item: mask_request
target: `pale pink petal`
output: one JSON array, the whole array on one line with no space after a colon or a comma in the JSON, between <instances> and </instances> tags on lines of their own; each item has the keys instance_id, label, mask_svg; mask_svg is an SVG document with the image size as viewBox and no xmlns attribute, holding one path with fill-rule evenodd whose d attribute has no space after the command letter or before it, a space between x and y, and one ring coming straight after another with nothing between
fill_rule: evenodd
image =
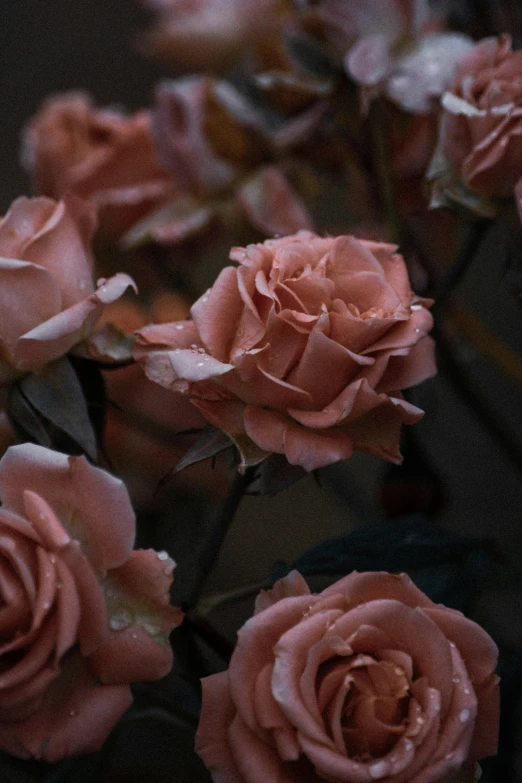
<instances>
[{"instance_id":1,"label":"pale pink petal","mask_svg":"<svg viewBox=\"0 0 522 783\"><path fill-rule=\"evenodd\" d=\"M240 776L230 751L228 740L228 729L232 722L236 711L229 692L227 671L202 679L202 706L201 715L195 741L195 750L200 756L211 773L214 783L245 783Z\"/></svg>"},{"instance_id":2,"label":"pale pink petal","mask_svg":"<svg viewBox=\"0 0 522 783\"><path fill-rule=\"evenodd\" d=\"M75 345L90 336L103 311L104 305L120 297L129 286L136 288L131 278L124 274L117 274L102 284L94 293L32 329L17 340L14 352L17 365L22 370L33 370L65 354Z\"/></svg>"},{"instance_id":3,"label":"pale pink petal","mask_svg":"<svg viewBox=\"0 0 522 783\"><path fill-rule=\"evenodd\" d=\"M123 564L131 552L135 530L135 519L127 491L122 482L101 469L91 466L84 457L69 457L33 444L23 444L9 449L0 464L0 494L5 508L24 514L23 493L28 490L45 499L71 537L80 542L83 550L98 573L102 574L108 569Z\"/></svg>"},{"instance_id":4,"label":"pale pink petal","mask_svg":"<svg viewBox=\"0 0 522 783\"><path fill-rule=\"evenodd\" d=\"M36 201L45 201L49 206L49 217L30 238L26 244L21 258L31 261L48 269L56 280L62 294L62 308L68 308L92 293L94 288L92 278L93 261L90 244L96 225L95 207L88 202L69 194L64 200L56 203L46 198L26 200L25 209L29 210ZM68 260L64 264L64 252Z\"/></svg>"},{"instance_id":5,"label":"pale pink petal","mask_svg":"<svg viewBox=\"0 0 522 783\"><path fill-rule=\"evenodd\" d=\"M53 763L68 756L94 752L99 749L114 726L131 703L132 698L129 686L107 686L99 684L86 668L80 655L73 654L63 661L61 675L47 688L43 701L36 712L19 723L0 723L0 746L6 751L23 758L33 758Z\"/></svg>"},{"instance_id":6,"label":"pale pink petal","mask_svg":"<svg viewBox=\"0 0 522 783\"><path fill-rule=\"evenodd\" d=\"M210 354L220 361L225 363L229 361L231 345L235 335L236 326L242 311L242 301L239 294L237 283L237 270L232 267L225 267L220 273L212 287L201 297L194 304L190 310L200 339Z\"/></svg>"},{"instance_id":7,"label":"pale pink petal","mask_svg":"<svg viewBox=\"0 0 522 783\"><path fill-rule=\"evenodd\" d=\"M261 590L256 598L254 614L256 614L271 606L284 598L310 595L310 589L305 580L298 571L293 570L286 576L276 581L271 589L267 590Z\"/></svg>"},{"instance_id":8,"label":"pale pink petal","mask_svg":"<svg viewBox=\"0 0 522 783\"><path fill-rule=\"evenodd\" d=\"M264 167L238 191L237 196L238 203L252 226L268 236L274 236L290 234L300 229L312 229L312 222L304 202L294 190L284 175L275 167Z\"/></svg>"},{"instance_id":9,"label":"pale pink petal","mask_svg":"<svg viewBox=\"0 0 522 783\"><path fill-rule=\"evenodd\" d=\"M262 450L285 454L290 464L299 465L308 471L313 470L349 457L352 453L352 444L349 438L341 431L332 429L328 430L316 431L294 424L276 413L260 407L250 405L246 407L244 417L246 433Z\"/></svg>"},{"instance_id":10,"label":"pale pink petal","mask_svg":"<svg viewBox=\"0 0 522 783\"><path fill-rule=\"evenodd\" d=\"M0 258L0 308L4 315L1 338L10 352L14 350L16 342L20 336L33 329L41 323L50 319L61 311L62 304L61 293L54 279L48 271L42 267L26 262L4 258ZM31 307L27 307L28 296L30 296ZM0 245L0 256L4 252Z\"/></svg>"}]
</instances>

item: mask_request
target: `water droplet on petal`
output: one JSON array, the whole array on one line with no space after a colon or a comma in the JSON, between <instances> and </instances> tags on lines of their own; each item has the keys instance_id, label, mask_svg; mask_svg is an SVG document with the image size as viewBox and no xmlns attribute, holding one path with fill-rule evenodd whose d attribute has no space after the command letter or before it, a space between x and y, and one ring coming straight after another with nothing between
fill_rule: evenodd
<instances>
[{"instance_id":1,"label":"water droplet on petal","mask_svg":"<svg viewBox=\"0 0 522 783\"><path fill-rule=\"evenodd\" d=\"M169 559L169 556L167 552L163 550L158 552L157 551L157 556L160 560L164 561Z\"/></svg>"},{"instance_id":2,"label":"water droplet on petal","mask_svg":"<svg viewBox=\"0 0 522 783\"><path fill-rule=\"evenodd\" d=\"M391 769L389 762L385 760L382 760L368 766L368 771L371 777L375 779L380 779L386 776L390 773Z\"/></svg>"},{"instance_id":3,"label":"water droplet on petal","mask_svg":"<svg viewBox=\"0 0 522 783\"><path fill-rule=\"evenodd\" d=\"M130 613L127 609L122 609L110 618L109 624L111 629L117 631L122 630L130 626L132 622L132 618Z\"/></svg>"},{"instance_id":4,"label":"water droplet on petal","mask_svg":"<svg viewBox=\"0 0 522 783\"><path fill-rule=\"evenodd\" d=\"M183 330L184 328L184 324L180 323L179 323L175 325L175 328L178 330Z\"/></svg>"},{"instance_id":5,"label":"water droplet on petal","mask_svg":"<svg viewBox=\"0 0 522 783\"><path fill-rule=\"evenodd\" d=\"M463 709L459 714L459 718L460 722L464 723L467 722L470 717L470 713L469 709Z\"/></svg>"}]
</instances>

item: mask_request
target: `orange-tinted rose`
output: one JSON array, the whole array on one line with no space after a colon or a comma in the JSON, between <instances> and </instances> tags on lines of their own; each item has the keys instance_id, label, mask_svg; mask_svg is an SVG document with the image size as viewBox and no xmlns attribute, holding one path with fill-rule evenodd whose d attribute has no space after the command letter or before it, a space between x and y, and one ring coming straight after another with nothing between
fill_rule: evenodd
<instances>
[{"instance_id":1,"label":"orange-tinted rose","mask_svg":"<svg viewBox=\"0 0 522 783\"><path fill-rule=\"evenodd\" d=\"M167 634L181 619L181 611L169 606L168 594L174 565L167 553L132 549L135 533L135 517L123 482L88 463L83 457L71 457L31 444L11 447L0 462L0 641L0 747L14 755L55 761L65 756L97 750L132 700L129 682L158 679L168 672L173 661Z\"/></svg>"},{"instance_id":2,"label":"orange-tinted rose","mask_svg":"<svg viewBox=\"0 0 522 783\"><path fill-rule=\"evenodd\" d=\"M401 423L414 423L423 412L405 401L400 391L434 374L433 343L426 335L433 323L426 302L412 293L404 261L392 244L358 240L350 236L324 239L305 231L287 237L232 250L230 257L240 265L223 269L212 288L191 307L192 320L147 327L138 331L135 354L150 379L189 396L210 422L224 430L240 446L245 463L258 461L271 452L285 454L289 462L311 470L350 456L358 448L395 462L402 460L398 448Z\"/></svg>"},{"instance_id":3,"label":"orange-tinted rose","mask_svg":"<svg viewBox=\"0 0 522 783\"><path fill-rule=\"evenodd\" d=\"M491 38L480 41L460 63L453 85L443 98L444 113L441 129L441 144L444 155L457 169L468 187L482 196L511 196L515 185L522 176L522 51L512 51L510 37L505 35L497 39Z\"/></svg>"},{"instance_id":4,"label":"orange-tinted rose","mask_svg":"<svg viewBox=\"0 0 522 783\"><path fill-rule=\"evenodd\" d=\"M115 109L99 109L94 106L89 96L80 92L72 92L48 98L38 113L25 128L23 139L23 161L30 175L36 193L59 199L68 191L93 201L98 210L101 231L109 235L119 235L129 228L149 210L166 199L173 191L172 179L157 160L151 134L150 114L144 111L128 116Z\"/></svg>"},{"instance_id":5,"label":"orange-tinted rose","mask_svg":"<svg viewBox=\"0 0 522 783\"><path fill-rule=\"evenodd\" d=\"M485 631L457 611L432 603L405 575L354 572L317 595L310 595L306 582L295 571L269 591L259 596L255 616L241 628L228 671L203 679L203 703L196 747L216 783L319 783L323 780L338 783L452 783L463 765L496 753L499 717L498 679L493 673L497 659L497 647Z\"/></svg>"},{"instance_id":6,"label":"orange-tinted rose","mask_svg":"<svg viewBox=\"0 0 522 783\"><path fill-rule=\"evenodd\" d=\"M75 346L90 337L106 305L119 297L134 282L125 274L118 274L107 280L100 280L97 288L93 282L93 261L89 244L97 221L92 206L87 202L70 195L65 200L57 202L45 197L31 199L21 198L14 201L5 217L0 222L0 383L7 381L26 371L33 371L62 356Z\"/></svg>"}]
</instances>

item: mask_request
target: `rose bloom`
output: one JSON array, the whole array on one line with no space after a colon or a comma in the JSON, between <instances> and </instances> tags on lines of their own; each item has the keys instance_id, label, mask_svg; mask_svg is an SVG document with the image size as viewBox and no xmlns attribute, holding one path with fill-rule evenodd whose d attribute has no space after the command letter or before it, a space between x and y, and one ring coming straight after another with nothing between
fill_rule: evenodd
<instances>
[{"instance_id":1,"label":"rose bloom","mask_svg":"<svg viewBox=\"0 0 522 783\"><path fill-rule=\"evenodd\" d=\"M92 277L93 265L90 242L96 223L93 206L77 197L70 196L59 203L44 197L29 199L23 197L14 201L5 217L0 222L0 310L2 317L0 328L0 383L6 383L24 372L39 370L47 363L62 356L79 343L88 339L93 332L106 304L118 298L133 281L125 274L117 274L108 280L100 280L98 289L94 286Z\"/></svg>"},{"instance_id":2,"label":"rose bloom","mask_svg":"<svg viewBox=\"0 0 522 783\"><path fill-rule=\"evenodd\" d=\"M369 783L378 779L390 783L451 783L462 765L496 753L499 716L498 678L493 674L497 659L497 647L487 633L459 612L431 602L406 575L353 572L319 594L311 595L304 579L294 571L268 592L258 596L255 615L241 628L228 671L203 679L203 704L195 747L217 783L316 783Z\"/></svg>"},{"instance_id":3,"label":"rose bloom","mask_svg":"<svg viewBox=\"0 0 522 783\"><path fill-rule=\"evenodd\" d=\"M172 178L161 166L157 159L151 133L150 113L144 111L128 116L115 109L97 109L87 94L80 92L70 92L48 98L43 104L39 112L24 129L22 159L37 193L58 199L70 191L94 202L98 210L101 231L108 236L118 236L130 227L148 211L168 198L174 188Z\"/></svg>"},{"instance_id":4,"label":"rose bloom","mask_svg":"<svg viewBox=\"0 0 522 783\"><path fill-rule=\"evenodd\" d=\"M322 0L317 7L317 12L325 27L326 35L344 55L344 69L362 88L363 105L365 109L373 98L382 93L407 112L425 114L435 110L441 95L451 82L458 62L474 43L468 36L451 32L442 32L440 20L431 15L428 0Z\"/></svg>"},{"instance_id":5,"label":"rose bloom","mask_svg":"<svg viewBox=\"0 0 522 783\"><path fill-rule=\"evenodd\" d=\"M511 51L511 40L506 34L497 39L489 38L479 42L461 62L450 91L443 96L444 113L441 128L441 144L444 155L457 168L468 187L482 196L511 196L515 185L522 177L522 51Z\"/></svg>"},{"instance_id":6,"label":"rose bloom","mask_svg":"<svg viewBox=\"0 0 522 783\"><path fill-rule=\"evenodd\" d=\"M272 452L285 454L289 462L310 470L350 457L354 448L400 463L399 439L402 422L413 423L422 417L422 411L404 400L400 391L434 374L433 342L426 336L432 325L428 302L412 294L404 261L394 245L358 240L350 236L323 239L305 230L295 235L231 250L230 257L240 265L223 269L212 288L191 307L192 320L150 326L138 331L134 352L149 378L173 390L189 395L208 421L225 431L242 450L243 464L255 464Z\"/></svg>"},{"instance_id":7,"label":"rose bloom","mask_svg":"<svg viewBox=\"0 0 522 783\"><path fill-rule=\"evenodd\" d=\"M2 598L0 613L0 748L16 756L37 758L53 762L65 756L97 750L132 701L129 682L159 679L170 670L173 659L167 636L174 625L181 623L181 610L169 606L168 594L174 565L166 553L149 550L132 551L135 532L135 519L126 489L120 480L89 464L84 457L71 457L31 444L11 447L0 462L0 591Z\"/></svg>"}]
</instances>

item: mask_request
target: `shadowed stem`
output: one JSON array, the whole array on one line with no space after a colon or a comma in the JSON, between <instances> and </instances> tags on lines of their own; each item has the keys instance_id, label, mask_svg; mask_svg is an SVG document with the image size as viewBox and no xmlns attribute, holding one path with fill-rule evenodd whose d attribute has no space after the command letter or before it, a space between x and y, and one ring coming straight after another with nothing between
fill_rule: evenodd
<instances>
[{"instance_id":1,"label":"shadowed stem","mask_svg":"<svg viewBox=\"0 0 522 783\"><path fill-rule=\"evenodd\" d=\"M387 118L380 100L374 100L369 113L369 121L372 141L373 157L375 164L375 172L378 184L379 196L382 210L393 241L399 245L404 247L404 234L402 224L398 210L391 164L391 152L389 138L387 130Z\"/></svg>"},{"instance_id":2,"label":"shadowed stem","mask_svg":"<svg viewBox=\"0 0 522 783\"><path fill-rule=\"evenodd\" d=\"M253 478L255 468L247 468L244 473L237 472L228 494L211 527L199 561L199 572L188 602L188 606L194 606L198 600L207 578L219 555L220 549L242 499Z\"/></svg>"}]
</instances>

